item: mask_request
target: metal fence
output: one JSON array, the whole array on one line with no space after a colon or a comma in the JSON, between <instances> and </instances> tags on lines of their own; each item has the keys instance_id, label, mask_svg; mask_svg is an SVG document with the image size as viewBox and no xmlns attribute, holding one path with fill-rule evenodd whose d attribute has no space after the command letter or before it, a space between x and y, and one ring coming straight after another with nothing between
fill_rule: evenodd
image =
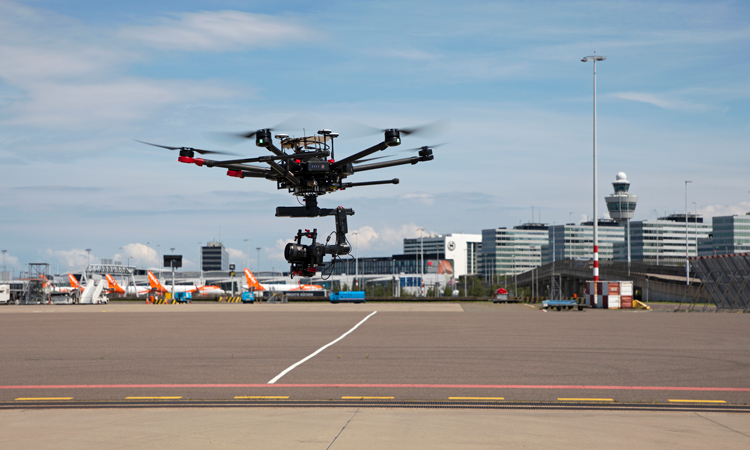
<instances>
[{"instance_id":1,"label":"metal fence","mask_svg":"<svg viewBox=\"0 0 750 450\"><path fill-rule=\"evenodd\" d=\"M695 310L698 302L703 298L707 298L716 305L717 311L730 312L750 312L750 254L742 254L724 255L695 258L691 258L691 268L695 271L696 277L701 280L701 287L698 294L694 295L690 303L686 305L688 310ZM703 311L709 303L703 303ZM684 301L677 310L682 308Z\"/></svg>"}]
</instances>

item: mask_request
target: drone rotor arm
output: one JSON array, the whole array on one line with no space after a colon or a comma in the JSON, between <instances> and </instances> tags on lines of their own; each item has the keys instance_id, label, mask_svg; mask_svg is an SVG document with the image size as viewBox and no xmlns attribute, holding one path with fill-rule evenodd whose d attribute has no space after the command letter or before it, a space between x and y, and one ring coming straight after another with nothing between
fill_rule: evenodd
<instances>
[{"instance_id":1,"label":"drone rotor arm","mask_svg":"<svg viewBox=\"0 0 750 450\"><path fill-rule=\"evenodd\" d=\"M416 164L422 161L427 161L433 159L431 154L428 160L423 157L412 157L378 163L369 164L357 166L353 166L353 171L356 172L379 169L401 165L410 164Z\"/></svg>"},{"instance_id":2,"label":"drone rotor arm","mask_svg":"<svg viewBox=\"0 0 750 450\"><path fill-rule=\"evenodd\" d=\"M287 156L286 154L279 149L271 142L270 145L266 148L277 156Z\"/></svg>"},{"instance_id":3,"label":"drone rotor arm","mask_svg":"<svg viewBox=\"0 0 750 450\"><path fill-rule=\"evenodd\" d=\"M243 164L232 161L226 161L204 160L204 164L208 167L219 167L237 171L248 171L265 174L270 173L269 169L264 167L260 167Z\"/></svg>"},{"instance_id":4,"label":"drone rotor arm","mask_svg":"<svg viewBox=\"0 0 750 450\"><path fill-rule=\"evenodd\" d=\"M271 169L279 175L283 177L295 186L300 186L301 182L288 170L284 168L279 165L274 161L266 161L271 167Z\"/></svg>"},{"instance_id":5,"label":"drone rotor arm","mask_svg":"<svg viewBox=\"0 0 750 450\"><path fill-rule=\"evenodd\" d=\"M339 169L358 160L370 155L378 151L382 151L389 147L389 146L385 141L378 144L367 149L354 154L336 162L334 165L334 169Z\"/></svg>"},{"instance_id":6,"label":"drone rotor arm","mask_svg":"<svg viewBox=\"0 0 750 450\"><path fill-rule=\"evenodd\" d=\"M397 178L390 180L373 181L365 182L342 183L342 189L347 188L365 186L377 185L390 184L399 184L400 180Z\"/></svg>"}]
</instances>

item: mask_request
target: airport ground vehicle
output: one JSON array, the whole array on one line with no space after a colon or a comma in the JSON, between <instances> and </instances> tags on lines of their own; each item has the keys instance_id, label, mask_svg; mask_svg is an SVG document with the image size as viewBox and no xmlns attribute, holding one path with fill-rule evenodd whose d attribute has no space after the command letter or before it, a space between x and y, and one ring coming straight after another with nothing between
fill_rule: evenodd
<instances>
[{"instance_id":1,"label":"airport ground vehicle","mask_svg":"<svg viewBox=\"0 0 750 450\"><path fill-rule=\"evenodd\" d=\"M10 285L8 284L3 284L1 285L0 286L0 304L6 304L10 303Z\"/></svg>"},{"instance_id":2,"label":"airport ground vehicle","mask_svg":"<svg viewBox=\"0 0 750 450\"><path fill-rule=\"evenodd\" d=\"M509 300L508 292L506 289L502 288L498 288L495 294L493 299L493 303L504 302L508 302Z\"/></svg>"},{"instance_id":3,"label":"airport ground vehicle","mask_svg":"<svg viewBox=\"0 0 750 450\"><path fill-rule=\"evenodd\" d=\"M174 299L176 301L179 303L191 303L192 295L190 292L175 292Z\"/></svg>"},{"instance_id":4,"label":"airport ground vehicle","mask_svg":"<svg viewBox=\"0 0 750 450\"><path fill-rule=\"evenodd\" d=\"M330 296L330 303L341 303L345 302L354 303L365 303L365 291L341 291L337 293L332 293Z\"/></svg>"},{"instance_id":5,"label":"airport ground vehicle","mask_svg":"<svg viewBox=\"0 0 750 450\"><path fill-rule=\"evenodd\" d=\"M564 309L572 309L577 307L578 311L583 310L584 306L583 304L578 304L577 299L571 299L569 300L546 300L542 302L542 307L546 309L552 309L554 308L560 311Z\"/></svg>"},{"instance_id":6,"label":"airport ground vehicle","mask_svg":"<svg viewBox=\"0 0 750 450\"><path fill-rule=\"evenodd\" d=\"M242 293L241 298L241 302L244 303L254 303L255 299L253 292L247 291Z\"/></svg>"}]
</instances>

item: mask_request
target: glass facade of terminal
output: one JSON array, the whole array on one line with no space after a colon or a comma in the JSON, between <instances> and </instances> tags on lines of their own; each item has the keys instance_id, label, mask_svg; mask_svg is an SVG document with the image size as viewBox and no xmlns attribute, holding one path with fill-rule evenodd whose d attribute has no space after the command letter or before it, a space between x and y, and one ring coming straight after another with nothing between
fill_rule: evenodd
<instances>
[{"instance_id":1,"label":"glass facade of terminal","mask_svg":"<svg viewBox=\"0 0 750 450\"><path fill-rule=\"evenodd\" d=\"M723 216L713 217L712 223L713 227L712 239L701 240L699 243L700 256L741 253L745 253L750 252L750 213L748 214L739 216Z\"/></svg>"},{"instance_id":2,"label":"glass facade of terminal","mask_svg":"<svg viewBox=\"0 0 750 450\"><path fill-rule=\"evenodd\" d=\"M228 271L229 267L229 258L227 250L224 248L223 244L216 242L209 242L208 245L201 247L201 265L202 271Z\"/></svg>"},{"instance_id":3,"label":"glass facade of terminal","mask_svg":"<svg viewBox=\"0 0 750 450\"><path fill-rule=\"evenodd\" d=\"M484 278L495 276L519 274L525 272L542 264L542 246L548 243L548 231L546 225L536 224L527 224L511 229L501 228L482 230L482 241L480 253L479 271Z\"/></svg>"},{"instance_id":4,"label":"glass facade of terminal","mask_svg":"<svg viewBox=\"0 0 750 450\"><path fill-rule=\"evenodd\" d=\"M631 245L631 259L635 261L640 260L646 260L657 264L661 260L684 260L686 255L686 239L687 241L687 256L698 256L698 249L699 241L708 238L712 231L711 225L703 223L702 217L691 214L687 216L687 230L686 227L684 214L674 214L667 217L663 217L656 220L634 221L630 223ZM616 246L616 259L623 261L628 260L624 244Z\"/></svg>"},{"instance_id":5,"label":"glass facade of terminal","mask_svg":"<svg viewBox=\"0 0 750 450\"><path fill-rule=\"evenodd\" d=\"M587 224L578 224L554 225L550 227L550 235L549 244L543 247L543 260L545 264L553 261L552 256L554 250L554 261L565 259L593 259L593 222ZM598 238L599 260L614 260L614 245L625 241L625 228L616 222L608 220L600 220L598 225Z\"/></svg>"}]
</instances>

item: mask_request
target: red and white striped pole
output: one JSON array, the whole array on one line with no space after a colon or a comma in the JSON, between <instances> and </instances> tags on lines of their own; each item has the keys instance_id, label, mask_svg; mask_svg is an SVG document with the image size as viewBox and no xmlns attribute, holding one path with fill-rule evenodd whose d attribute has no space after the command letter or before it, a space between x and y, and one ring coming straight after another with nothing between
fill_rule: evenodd
<instances>
[{"instance_id":1,"label":"red and white striped pole","mask_svg":"<svg viewBox=\"0 0 750 450\"><path fill-rule=\"evenodd\" d=\"M593 274L593 278L595 282L599 282L599 268L598 251L598 247L595 243L594 247Z\"/></svg>"},{"instance_id":2,"label":"red and white striped pole","mask_svg":"<svg viewBox=\"0 0 750 450\"><path fill-rule=\"evenodd\" d=\"M597 189L597 139L596 116L596 62L606 60L605 56L594 55L585 57L580 61L584 62L593 61L593 208L594 212L593 216L593 275L595 283L599 281L598 235L598 215L597 198L598 194Z\"/></svg>"}]
</instances>

